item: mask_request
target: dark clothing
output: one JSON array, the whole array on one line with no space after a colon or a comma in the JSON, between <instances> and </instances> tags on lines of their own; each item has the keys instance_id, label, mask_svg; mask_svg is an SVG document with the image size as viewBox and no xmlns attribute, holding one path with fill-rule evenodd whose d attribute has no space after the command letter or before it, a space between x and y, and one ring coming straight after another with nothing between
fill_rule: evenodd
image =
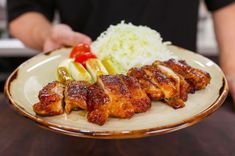
<instances>
[{"instance_id":1,"label":"dark clothing","mask_svg":"<svg viewBox=\"0 0 235 156\"><path fill-rule=\"evenodd\" d=\"M192 50L196 50L196 36L198 13L199 0L126 0L69 0L67 1L61 0L8 0L8 21L11 21L20 15L28 11L36 11L41 13L47 17L51 21L53 18L55 11L58 11L60 16L61 22L69 25L76 31L89 35L93 40L111 24L116 24L123 20L130 22L136 25L145 25L160 32L160 33L164 40L170 41L174 44ZM235 1L235 0L205 0L209 10L214 11L230 3Z\"/></svg>"}]
</instances>

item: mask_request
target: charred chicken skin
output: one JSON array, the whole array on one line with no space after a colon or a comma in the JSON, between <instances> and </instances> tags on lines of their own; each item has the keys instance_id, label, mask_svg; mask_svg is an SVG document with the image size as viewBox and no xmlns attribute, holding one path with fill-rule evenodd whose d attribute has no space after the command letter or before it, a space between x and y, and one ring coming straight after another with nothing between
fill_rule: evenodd
<instances>
[{"instance_id":1,"label":"charred chicken skin","mask_svg":"<svg viewBox=\"0 0 235 156\"><path fill-rule=\"evenodd\" d=\"M67 114L71 112L71 110L86 109L87 106L86 101L87 103L87 99L88 89L87 88L90 84L88 82L84 81L68 81L66 85L64 94L65 96L65 111Z\"/></svg>"},{"instance_id":2,"label":"charred chicken skin","mask_svg":"<svg viewBox=\"0 0 235 156\"><path fill-rule=\"evenodd\" d=\"M103 125L110 115L111 116L121 118L128 118L133 117L134 113L138 113L147 111L151 106L151 102L146 94L141 88L137 81L134 77L130 77L123 75L106 75L99 77L97 83L89 87L88 102L87 108L88 110L88 121L101 125Z\"/></svg>"},{"instance_id":3,"label":"charred chicken skin","mask_svg":"<svg viewBox=\"0 0 235 156\"><path fill-rule=\"evenodd\" d=\"M183 60L177 61L173 59L171 59L169 60L164 62L166 66L167 66L172 69L172 70L185 78L185 79L188 83L190 87L190 93L192 93L196 91L197 90L204 89L209 83L211 79L210 74L206 72L199 69L194 68L190 66Z\"/></svg>"},{"instance_id":4,"label":"charred chicken skin","mask_svg":"<svg viewBox=\"0 0 235 156\"><path fill-rule=\"evenodd\" d=\"M151 101L147 95L141 87L136 78L128 76L123 75L119 75L119 77L122 81L124 85L126 85L129 92L131 98L131 102L134 107L134 109L135 113L139 113L147 111L151 106Z\"/></svg>"},{"instance_id":5,"label":"charred chicken skin","mask_svg":"<svg viewBox=\"0 0 235 156\"><path fill-rule=\"evenodd\" d=\"M107 75L99 77L97 83L89 87L88 102L87 108L88 110L88 121L101 125L103 125L107 120L109 116L121 118L128 118L133 117L134 113L138 113L147 111L151 106L151 102L146 94L141 88L137 80L133 77L122 75Z\"/></svg>"},{"instance_id":6,"label":"charred chicken skin","mask_svg":"<svg viewBox=\"0 0 235 156\"><path fill-rule=\"evenodd\" d=\"M64 111L63 106L63 100L64 94L63 96L64 89L64 85L61 83L57 81L55 81L46 85L39 93L38 98L41 101L33 105L33 109L36 114L43 116L51 116L56 115L63 114Z\"/></svg>"},{"instance_id":7,"label":"charred chicken skin","mask_svg":"<svg viewBox=\"0 0 235 156\"><path fill-rule=\"evenodd\" d=\"M159 68L152 65L146 65L141 68L149 78L149 82L150 81L158 87L163 92L164 98L164 102L173 107L174 108L180 108L184 107L184 103L182 99L181 100L179 96L180 94L178 88L175 81L170 77L159 69Z\"/></svg>"},{"instance_id":8,"label":"charred chicken skin","mask_svg":"<svg viewBox=\"0 0 235 156\"><path fill-rule=\"evenodd\" d=\"M130 118L136 113L146 112L151 106L151 100L160 100L176 109L184 107L184 103L188 97L188 93L193 93L197 90L204 89L209 83L211 79L209 73L203 71L190 66L184 61L178 61L171 59L163 62L161 61L156 61L151 65L146 65L140 68L131 68L126 75L119 74L115 75L104 75L98 76L97 81L93 84L83 81L68 81L64 84L56 81L50 83L41 90L38 97L40 102L34 104L33 109L38 115L45 116L49 116L62 114L64 111L69 114L72 110L85 109L87 110L87 117L88 121L99 125L103 125L107 121L109 117ZM65 101L65 105L63 108L63 99Z\"/></svg>"},{"instance_id":9,"label":"charred chicken skin","mask_svg":"<svg viewBox=\"0 0 235 156\"><path fill-rule=\"evenodd\" d=\"M107 120L109 116L109 114L108 103L110 102L109 98L105 93L103 89L96 83L88 87L88 96L87 107L88 115L87 113L87 118L89 122L95 123L99 125L103 125Z\"/></svg>"},{"instance_id":10,"label":"charred chicken skin","mask_svg":"<svg viewBox=\"0 0 235 156\"><path fill-rule=\"evenodd\" d=\"M157 60L157 61L154 62L153 65L154 66L160 70L161 70L161 72L168 76L170 79L174 81L176 87L180 97L183 101L186 101L188 97L189 89L190 89L189 85L182 75L180 75L176 73L171 69L165 65L166 64L162 62Z\"/></svg>"},{"instance_id":11,"label":"charred chicken skin","mask_svg":"<svg viewBox=\"0 0 235 156\"><path fill-rule=\"evenodd\" d=\"M135 112L134 113L134 108L131 102L131 96L126 85L124 85L118 75L102 75L104 76L100 76L97 81L100 87L104 90L105 94L109 97L109 101L108 106L110 116L122 118L129 118L133 116Z\"/></svg>"},{"instance_id":12,"label":"charred chicken skin","mask_svg":"<svg viewBox=\"0 0 235 156\"><path fill-rule=\"evenodd\" d=\"M87 107L88 111L88 115L87 117L90 122L102 125L106 122L109 116L117 117L122 118L129 118L133 116L134 114L134 108L130 100L130 96L128 93L127 89L122 83L118 76L108 75L106 76L102 76L98 77L98 82L93 85L89 88L88 103Z\"/></svg>"},{"instance_id":13,"label":"charred chicken skin","mask_svg":"<svg viewBox=\"0 0 235 156\"><path fill-rule=\"evenodd\" d=\"M164 96L163 93L158 87L148 80L148 76L139 68L138 68L134 67L136 68L132 68L128 71L127 75L130 76L135 77L138 81L140 85L143 90L151 100L158 101L162 99L163 99Z\"/></svg>"}]
</instances>

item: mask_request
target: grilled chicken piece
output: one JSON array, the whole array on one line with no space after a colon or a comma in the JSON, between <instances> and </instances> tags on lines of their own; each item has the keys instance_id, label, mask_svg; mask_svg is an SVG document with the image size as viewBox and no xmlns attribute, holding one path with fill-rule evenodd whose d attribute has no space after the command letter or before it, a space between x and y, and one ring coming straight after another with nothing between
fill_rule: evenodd
<instances>
[{"instance_id":1,"label":"grilled chicken piece","mask_svg":"<svg viewBox=\"0 0 235 156\"><path fill-rule=\"evenodd\" d=\"M103 89L96 83L88 87L89 92L88 93L87 109L88 113L87 118L89 122L95 123L99 125L103 125L107 120L109 116L109 110L108 108L109 98L105 93Z\"/></svg>"},{"instance_id":2,"label":"grilled chicken piece","mask_svg":"<svg viewBox=\"0 0 235 156\"><path fill-rule=\"evenodd\" d=\"M141 87L136 78L130 76L120 75L119 76L119 77L126 86L130 93L131 97L131 102L134 107L135 112L138 113L144 112L148 110L151 106L151 102L149 98Z\"/></svg>"},{"instance_id":3,"label":"grilled chicken piece","mask_svg":"<svg viewBox=\"0 0 235 156\"><path fill-rule=\"evenodd\" d=\"M64 112L63 109L63 99L64 85L61 83L57 81L55 81L46 85L39 93L38 98L41 101L33 105L33 109L36 114L43 116L50 116L62 114Z\"/></svg>"},{"instance_id":4,"label":"grilled chicken piece","mask_svg":"<svg viewBox=\"0 0 235 156\"><path fill-rule=\"evenodd\" d=\"M189 88L189 84L185 81L184 77L176 73L168 67L167 66L164 62L158 60L154 62L153 65L154 66L157 68L169 78L174 81L176 87L179 94L180 99L183 99L181 100L186 101L188 97Z\"/></svg>"},{"instance_id":5,"label":"grilled chicken piece","mask_svg":"<svg viewBox=\"0 0 235 156\"><path fill-rule=\"evenodd\" d=\"M89 122L95 123L101 125L103 125L107 120L109 116L117 117L122 118L129 118L133 116L135 112L134 106L132 105L131 100L131 96L128 90L128 89L119 77L120 76L114 75L104 75L98 77L98 81L94 84L89 87L88 100L87 107L88 113L87 117Z\"/></svg>"},{"instance_id":6,"label":"grilled chicken piece","mask_svg":"<svg viewBox=\"0 0 235 156\"><path fill-rule=\"evenodd\" d=\"M104 91L107 96L108 96L110 101L109 100L108 107L110 116L122 118L129 118L133 116L135 111L133 106L131 102L131 96L127 87L123 83L121 79L120 79L118 75L103 75L98 77L98 81L97 81L99 85Z\"/></svg>"},{"instance_id":7,"label":"grilled chicken piece","mask_svg":"<svg viewBox=\"0 0 235 156\"><path fill-rule=\"evenodd\" d=\"M89 122L90 122L102 125L107 121L109 116L121 118L131 118L134 114L147 111L151 106L151 100L162 100L166 103L174 108L179 108L184 107L184 103L187 99L189 91L191 94L196 90L203 89L208 85L211 79L210 75L202 70L191 67L184 61L178 61L171 59L164 62L156 61L151 65L147 65L140 68L133 68L129 70L127 76L121 74L119 75L104 75L98 76L97 82L92 85L85 81L72 81L70 80L66 81L66 86L57 81L52 82L46 85L39 93L39 102L33 105L33 109L38 115L45 116L49 116L62 114L64 112L63 107L63 99L65 99L65 112L70 114L70 110L87 109L88 113L87 117Z\"/></svg>"},{"instance_id":8,"label":"grilled chicken piece","mask_svg":"<svg viewBox=\"0 0 235 156\"><path fill-rule=\"evenodd\" d=\"M98 82L88 88L89 90L87 107L88 113L88 121L101 125L103 125L107 120L109 116L117 117L122 118L129 118L133 116L135 112L138 113L147 111L151 106L151 102L146 94L141 88L137 80L133 77L122 75L107 75L98 77Z\"/></svg>"},{"instance_id":9,"label":"grilled chicken piece","mask_svg":"<svg viewBox=\"0 0 235 156\"><path fill-rule=\"evenodd\" d=\"M157 68L153 66L149 65L145 65L147 66L143 66L141 69L149 78L150 81L159 88L160 88L164 95L164 98L169 98L178 95L174 95L178 93L177 90L177 89L173 82Z\"/></svg>"},{"instance_id":10,"label":"grilled chicken piece","mask_svg":"<svg viewBox=\"0 0 235 156\"><path fill-rule=\"evenodd\" d=\"M87 107L87 102L86 104L88 91L87 87L90 85L88 82L84 81L67 81L67 83L65 89L64 96L65 94L65 111L67 114L71 112L71 110L78 110L79 108L82 109L86 109Z\"/></svg>"},{"instance_id":11,"label":"grilled chicken piece","mask_svg":"<svg viewBox=\"0 0 235 156\"><path fill-rule=\"evenodd\" d=\"M135 77L138 81L141 86L141 87L145 92L151 100L156 100L156 101L160 100L164 98L164 95L162 91L155 85L147 79L147 75L139 68L132 68L128 71L127 75L130 76Z\"/></svg>"},{"instance_id":12,"label":"grilled chicken piece","mask_svg":"<svg viewBox=\"0 0 235 156\"><path fill-rule=\"evenodd\" d=\"M190 66L183 60L177 61L173 59L171 59L169 60L164 62L165 64L175 72L183 76L187 82L188 82L190 86L190 90L189 91L190 93L194 93L197 90L204 89L209 83L211 79L210 74L206 72L199 69L194 68Z\"/></svg>"},{"instance_id":13,"label":"grilled chicken piece","mask_svg":"<svg viewBox=\"0 0 235 156\"><path fill-rule=\"evenodd\" d=\"M184 107L184 103L183 101L179 96L180 94L175 81L164 72L163 72L158 68L152 65L146 65L141 68L148 77L151 82L160 88L164 95L164 101L169 105L176 109Z\"/></svg>"},{"instance_id":14,"label":"grilled chicken piece","mask_svg":"<svg viewBox=\"0 0 235 156\"><path fill-rule=\"evenodd\" d=\"M188 97L188 93L190 92L190 87L189 83L185 80L183 76L179 75L178 75L180 78L180 97L183 101L187 101Z\"/></svg>"}]
</instances>

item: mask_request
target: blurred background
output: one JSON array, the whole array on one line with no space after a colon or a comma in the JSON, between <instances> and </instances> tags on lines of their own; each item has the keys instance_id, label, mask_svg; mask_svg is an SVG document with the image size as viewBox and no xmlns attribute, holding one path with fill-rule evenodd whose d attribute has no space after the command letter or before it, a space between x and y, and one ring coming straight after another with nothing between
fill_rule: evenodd
<instances>
[{"instance_id":1,"label":"blurred background","mask_svg":"<svg viewBox=\"0 0 235 156\"><path fill-rule=\"evenodd\" d=\"M6 79L11 72L13 70L20 64L27 59L31 57L37 53L37 52L31 49L24 47L24 46L20 41L13 38L10 38L10 36L7 31L6 14L5 12L6 0L0 0L0 91L3 91L3 86ZM214 34L213 25L210 13L207 10L205 5L202 0L199 7L200 10L199 13L198 31L197 44L198 49L197 51L202 54L207 56L216 55L218 54L218 51L216 43Z\"/></svg>"}]
</instances>

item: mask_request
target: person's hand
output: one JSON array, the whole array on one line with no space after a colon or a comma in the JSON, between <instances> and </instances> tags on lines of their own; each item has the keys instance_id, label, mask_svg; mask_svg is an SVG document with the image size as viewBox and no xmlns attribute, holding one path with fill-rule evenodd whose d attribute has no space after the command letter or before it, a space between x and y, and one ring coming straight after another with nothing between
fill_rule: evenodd
<instances>
[{"instance_id":1,"label":"person's hand","mask_svg":"<svg viewBox=\"0 0 235 156\"><path fill-rule=\"evenodd\" d=\"M81 33L75 32L67 25L63 24L59 24L54 26L53 26L51 30L49 35L48 36L45 40L43 46L43 51L49 51L58 48L69 46L73 46L79 43L85 43L90 44L91 42L91 38Z\"/></svg>"},{"instance_id":2,"label":"person's hand","mask_svg":"<svg viewBox=\"0 0 235 156\"><path fill-rule=\"evenodd\" d=\"M230 76L227 75L226 77L228 81L229 89L231 95L233 99L233 102L235 102L235 74L234 76L228 75Z\"/></svg>"}]
</instances>

